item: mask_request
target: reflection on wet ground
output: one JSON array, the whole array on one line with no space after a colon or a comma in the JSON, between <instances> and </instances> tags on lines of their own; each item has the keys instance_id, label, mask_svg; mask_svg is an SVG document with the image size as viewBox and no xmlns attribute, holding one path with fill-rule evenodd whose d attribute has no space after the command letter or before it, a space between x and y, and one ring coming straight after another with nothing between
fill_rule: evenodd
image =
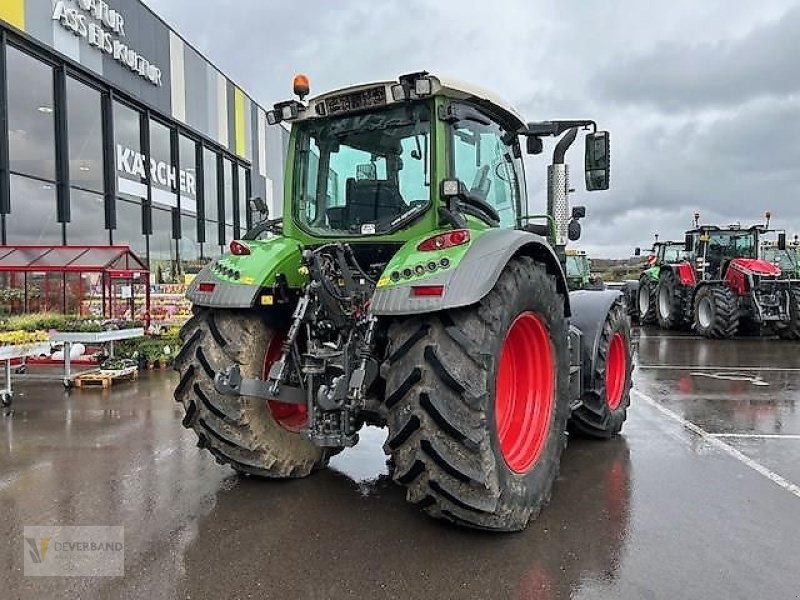
<instances>
[{"instance_id":1,"label":"reflection on wet ground","mask_svg":"<svg viewBox=\"0 0 800 600\"><path fill-rule=\"evenodd\" d=\"M238 477L195 448L193 435L180 427L180 409L171 402L172 373L154 373L112 392L65 392L55 384L20 384L15 415L0 422L0 499L4 512L0 558L9 568L0 573L3 597L198 598L601 598L795 598L800 584L795 562L800 533L800 500L727 454L719 452L644 401L635 404L622 438L606 443L572 440L550 505L523 534L495 535L468 531L435 522L406 505L402 490L388 480L381 429L365 429L360 445L334 458L331 468L302 481L268 482ZM797 413L800 360L797 346L749 340L718 343L646 332L640 336L636 386L640 392L711 433L755 436L722 439L788 480L800 481L800 418ZM125 526L125 577L88 579L23 577L21 527L42 524L104 524ZM760 377L768 385L755 385L749 377ZM752 370L764 364L774 370Z\"/></svg>"}]
</instances>

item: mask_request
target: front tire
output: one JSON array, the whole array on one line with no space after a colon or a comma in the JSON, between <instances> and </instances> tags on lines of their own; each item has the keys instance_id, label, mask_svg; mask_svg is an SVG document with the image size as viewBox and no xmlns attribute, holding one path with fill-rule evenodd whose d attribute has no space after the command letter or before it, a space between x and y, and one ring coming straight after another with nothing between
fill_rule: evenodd
<instances>
[{"instance_id":1,"label":"front tire","mask_svg":"<svg viewBox=\"0 0 800 600\"><path fill-rule=\"evenodd\" d=\"M707 338L716 339L727 339L736 335L739 325L738 302L732 290L727 287L719 285L707 285L700 288L695 297L694 306L694 327L697 333Z\"/></svg>"},{"instance_id":2,"label":"front tire","mask_svg":"<svg viewBox=\"0 0 800 600\"><path fill-rule=\"evenodd\" d=\"M640 325L649 325L656 324L658 321L656 310L657 299L656 294L656 283L649 275L643 275L639 281L639 286L637 294L637 303Z\"/></svg>"},{"instance_id":3,"label":"front tire","mask_svg":"<svg viewBox=\"0 0 800 600\"><path fill-rule=\"evenodd\" d=\"M672 330L677 330L685 328L690 318L690 309L687 290L680 283L674 271L662 269L661 275L656 289L657 311L657 319L661 329Z\"/></svg>"},{"instance_id":4,"label":"front tire","mask_svg":"<svg viewBox=\"0 0 800 600\"><path fill-rule=\"evenodd\" d=\"M397 321L390 327L388 358L384 365L389 434L384 447L395 463L394 480L407 488L407 499L432 516L470 527L500 531L519 531L548 503L566 439L566 425L569 409L569 366L564 302L545 266L525 256L510 261L492 291L476 305Z\"/></svg>"},{"instance_id":5,"label":"front tire","mask_svg":"<svg viewBox=\"0 0 800 600\"><path fill-rule=\"evenodd\" d=\"M569 433L591 438L600 439L609 439L620 433L627 416L627 410L630 404L630 394L632 383L633 360L630 341L631 337L630 324L624 313L624 308L621 301L617 301L610 310L604 323L599 342L592 380L595 387L585 393L580 406L573 411L569 423Z\"/></svg>"},{"instance_id":6,"label":"front tire","mask_svg":"<svg viewBox=\"0 0 800 600\"><path fill-rule=\"evenodd\" d=\"M303 433L287 426L291 421L280 424L263 400L222 394L216 391L214 381L216 373L234 363L239 365L242 377L263 378L269 354L274 356L277 331L252 311L240 311L200 309L184 326L181 332L183 346L175 361L175 368L180 374L180 380L175 392L175 398L185 409L184 426L195 431L198 436L198 446L207 449L220 464L227 464L239 472L270 478L289 478L304 477L327 463L328 452L315 446Z\"/></svg>"},{"instance_id":7,"label":"front tire","mask_svg":"<svg viewBox=\"0 0 800 600\"><path fill-rule=\"evenodd\" d=\"M792 340L800 340L800 288L796 287L791 287L788 292L789 296L789 315L790 319L788 325L782 329L778 330L778 334L781 339Z\"/></svg>"}]
</instances>

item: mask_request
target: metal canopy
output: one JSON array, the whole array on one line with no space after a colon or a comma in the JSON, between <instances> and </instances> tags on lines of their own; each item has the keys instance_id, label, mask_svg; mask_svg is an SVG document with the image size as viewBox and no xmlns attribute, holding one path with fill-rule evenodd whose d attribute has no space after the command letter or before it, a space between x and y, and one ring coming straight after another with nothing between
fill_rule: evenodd
<instances>
[{"instance_id":1,"label":"metal canopy","mask_svg":"<svg viewBox=\"0 0 800 600\"><path fill-rule=\"evenodd\" d=\"M14 246L0 246L0 272L112 272L113 277L125 277L149 272L148 266L131 251L129 246L55 246L33 245L18 245Z\"/></svg>"}]
</instances>

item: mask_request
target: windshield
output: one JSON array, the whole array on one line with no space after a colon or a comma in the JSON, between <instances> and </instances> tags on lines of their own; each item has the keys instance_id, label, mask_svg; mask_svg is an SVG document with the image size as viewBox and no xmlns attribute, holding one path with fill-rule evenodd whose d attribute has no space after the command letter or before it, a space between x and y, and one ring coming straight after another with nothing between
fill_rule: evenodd
<instances>
[{"instance_id":1,"label":"windshield","mask_svg":"<svg viewBox=\"0 0 800 600\"><path fill-rule=\"evenodd\" d=\"M687 253L685 250L684 245L680 244L681 245L669 245L664 248L664 263L671 264L681 262L687 259Z\"/></svg>"},{"instance_id":2,"label":"windshield","mask_svg":"<svg viewBox=\"0 0 800 600\"><path fill-rule=\"evenodd\" d=\"M709 233L707 256L709 260L717 259L748 258L752 258L756 256L756 249L757 241L755 233L738 231L736 232L713 232Z\"/></svg>"},{"instance_id":3,"label":"windshield","mask_svg":"<svg viewBox=\"0 0 800 600\"><path fill-rule=\"evenodd\" d=\"M386 233L403 226L423 213L430 203L430 110L426 104L414 103L372 113L321 120L309 120L298 124L294 192L294 217L299 224L312 233L320 235L368 235Z\"/></svg>"}]
</instances>

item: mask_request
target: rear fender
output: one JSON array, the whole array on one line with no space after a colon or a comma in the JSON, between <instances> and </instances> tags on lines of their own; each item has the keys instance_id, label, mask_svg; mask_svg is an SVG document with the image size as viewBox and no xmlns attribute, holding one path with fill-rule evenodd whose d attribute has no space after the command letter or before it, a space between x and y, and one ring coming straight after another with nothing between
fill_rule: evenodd
<instances>
[{"instance_id":1,"label":"rear fender","mask_svg":"<svg viewBox=\"0 0 800 600\"><path fill-rule=\"evenodd\" d=\"M218 308L250 308L255 302L261 290L274 287L279 275L284 278L288 287L301 288L307 280L307 276L301 269L301 246L290 238L276 237L265 240L247 240L239 242L250 249L250 254L237 256L232 254L226 254L206 265L197 275L188 288L186 296L194 305Z\"/></svg>"},{"instance_id":2,"label":"rear fender","mask_svg":"<svg viewBox=\"0 0 800 600\"><path fill-rule=\"evenodd\" d=\"M393 283L386 277L382 277L374 296L371 307L372 313L379 316L404 315L426 313L471 305L479 301L491 291L508 262L517 255L529 256L545 264L549 272L555 279L558 291L564 298L565 315L570 315L570 305L567 282L559 260L554 251L543 237L525 231L501 229L491 229L476 237L457 264L446 270L441 270L417 282L413 281ZM412 287L416 284L430 286L445 286L442 296L428 296L416 297L412 295ZM415 240L407 243L397 254L406 255L406 246L417 243L421 240ZM400 267L389 265L387 272Z\"/></svg>"},{"instance_id":3,"label":"rear fender","mask_svg":"<svg viewBox=\"0 0 800 600\"><path fill-rule=\"evenodd\" d=\"M623 296L619 290L604 290L602 291L576 291L570 293L570 302L572 310L571 325L580 330L582 339L581 353L583 380L583 390L595 389L595 373L594 366L597 360L597 353L604 324L609 313L615 302Z\"/></svg>"}]
</instances>

